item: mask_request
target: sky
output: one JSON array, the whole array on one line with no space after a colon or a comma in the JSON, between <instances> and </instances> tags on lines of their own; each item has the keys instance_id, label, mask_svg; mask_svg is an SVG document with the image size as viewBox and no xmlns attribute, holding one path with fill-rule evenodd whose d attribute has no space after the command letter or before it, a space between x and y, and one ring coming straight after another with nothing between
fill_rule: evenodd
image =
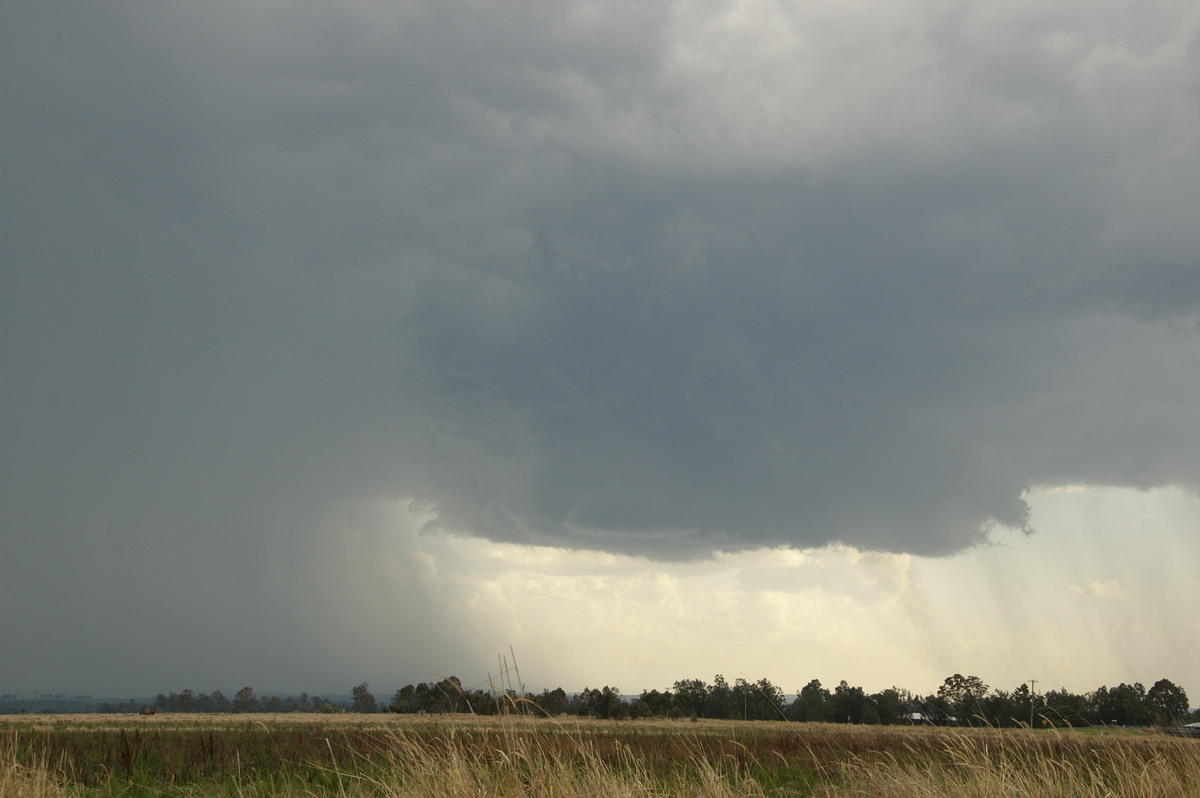
<instances>
[{"instance_id":1,"label":"sky","mask_svg":"<svg viewBox=\"0 0 1200 798\"><path fill-rule=\"evenodd\" d=\"M951 673L971 673L1004 690L1028 681L1075 691L1165 677L1200 696L1200 423L1200 8L1189 2L767 2L508 1L114 0L103 4L3 3L0 23L0 691L143 695L185 688L333 693L367 680L378 693L453 673L474 686L515 657L530 687L663 689L679 678L768 678L790 693L812 679L931 692Z\"/></svg>"}]
</instances>

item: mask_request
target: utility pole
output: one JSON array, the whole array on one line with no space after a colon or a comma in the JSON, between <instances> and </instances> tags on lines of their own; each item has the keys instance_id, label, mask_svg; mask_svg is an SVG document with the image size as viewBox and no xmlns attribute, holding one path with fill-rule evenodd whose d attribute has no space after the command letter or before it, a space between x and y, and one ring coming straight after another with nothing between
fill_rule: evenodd
<instances>
[{"instance_id":1,"label":"utility pole","mask_svg":"<svg viewBox=\"0 0 1200 798\"><path fill-rule=\"evenodd\" d=\"M1029 681L1031 686L1030 691L1030 729L1034 728L1033 724L1034 712L1034 704L1033 699L1035 692L1036 684L1036 680L1030 679Z\"/></svg>"}]
</instances>

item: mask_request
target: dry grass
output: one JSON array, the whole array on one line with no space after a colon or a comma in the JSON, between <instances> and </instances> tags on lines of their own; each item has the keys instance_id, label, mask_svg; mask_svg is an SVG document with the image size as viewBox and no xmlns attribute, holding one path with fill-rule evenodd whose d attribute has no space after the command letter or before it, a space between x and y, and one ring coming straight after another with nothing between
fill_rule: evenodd
<instances>
[{"instance_id":1,"label":"dry grass","mask_svg":"<svg viewBox=\"0 0 1200 798\"><path fill-rule=\"evenodd\" d=\"M379 796L383 798L533 798L801 796L840 798L851 796L1200 796L1200 741L1150 733L872 727L808 724L652 721L616 722L570 719L380 716L193 716L118 717L97 715L0 718L0 796L310 796Z\"/></svg>"},{"instance_id":2,"label":"dry grass","mask_svg":"<svg viewBox=\"0 0 1200 798\"><path fill-rule=\"evenodd\" d=\"M20 762L11 754L0 760L0 796L7 798L54 798L69 795L68 791L56 777L54 770L44 762L36 761L27 764Z\"/></svg>"},{"instance_id":3,"label":"dry grass","mask_svg":"<svg viewBox=\"0 0 1200 798\"><path fill-rule=\"evenodd\" d=\"M857 759L842 765L843 784L821 791L823 796L888 796L893 798L1025 796L1131 796L1139 798L1175 798L1179 796L1200 796L1200 742L1157 735L1112 735L1100 737L1066 733L1017 744L1001 735L954 735L945 741L941 757L902 757L888 751L873 759Z\"/></svg>"}]
</instances>

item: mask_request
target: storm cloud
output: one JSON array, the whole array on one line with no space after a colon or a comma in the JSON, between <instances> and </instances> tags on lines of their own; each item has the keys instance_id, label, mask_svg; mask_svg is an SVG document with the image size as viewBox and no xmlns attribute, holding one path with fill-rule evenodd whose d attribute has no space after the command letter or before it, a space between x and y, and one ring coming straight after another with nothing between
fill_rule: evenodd
<instances>
[{"instance_id":1,"label":"storm cloud","mask_svg":"<svg viewBox=\"0 0 1200 798\"><path fill-rule=\"evenodd\" d=\"M427 514L431 531L678 560L765 546L817 547L834 542L880 552L945 555L985 542L994 527L1032 529L1025 496L1035 485L1197 486L1199 377L1200 12L1190 3L1007 3L905 2L883 9L843 4L126 2L13 4L3 12L0 358L3 378L0 594L6 626L23 625L15 596L32 596L74 630L76 608L112 600L151 626L211 595L196 634L217 636L230 617L254 607L240 639L283 628L303 647L305 623L323 623L321 577L350 580L343 532L365 503L410 500ZM72 588L47 587L44 574L71 572Z\"/></svg>"}]
</instances>

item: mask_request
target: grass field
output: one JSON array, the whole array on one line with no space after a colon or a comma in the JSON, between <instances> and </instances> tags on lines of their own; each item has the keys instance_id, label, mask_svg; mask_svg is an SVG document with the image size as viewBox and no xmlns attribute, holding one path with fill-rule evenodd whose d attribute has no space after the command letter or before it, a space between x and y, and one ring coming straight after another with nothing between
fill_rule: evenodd
<instances>
[{"instance_id":1,"label":"grass field","mask_svg":"<svg viewBox=\"0 0 1200 798\"><path fill-rule=\"evenodd\" d=\"M1131 730L1084 731L959 729L704 721L605 721L519 717L340 715L165 715L0 716L0 796L391 796L443 798L536 796L540 798L793 796L1200 796L1200 741Z\"/></svg>"}]
</instances>

